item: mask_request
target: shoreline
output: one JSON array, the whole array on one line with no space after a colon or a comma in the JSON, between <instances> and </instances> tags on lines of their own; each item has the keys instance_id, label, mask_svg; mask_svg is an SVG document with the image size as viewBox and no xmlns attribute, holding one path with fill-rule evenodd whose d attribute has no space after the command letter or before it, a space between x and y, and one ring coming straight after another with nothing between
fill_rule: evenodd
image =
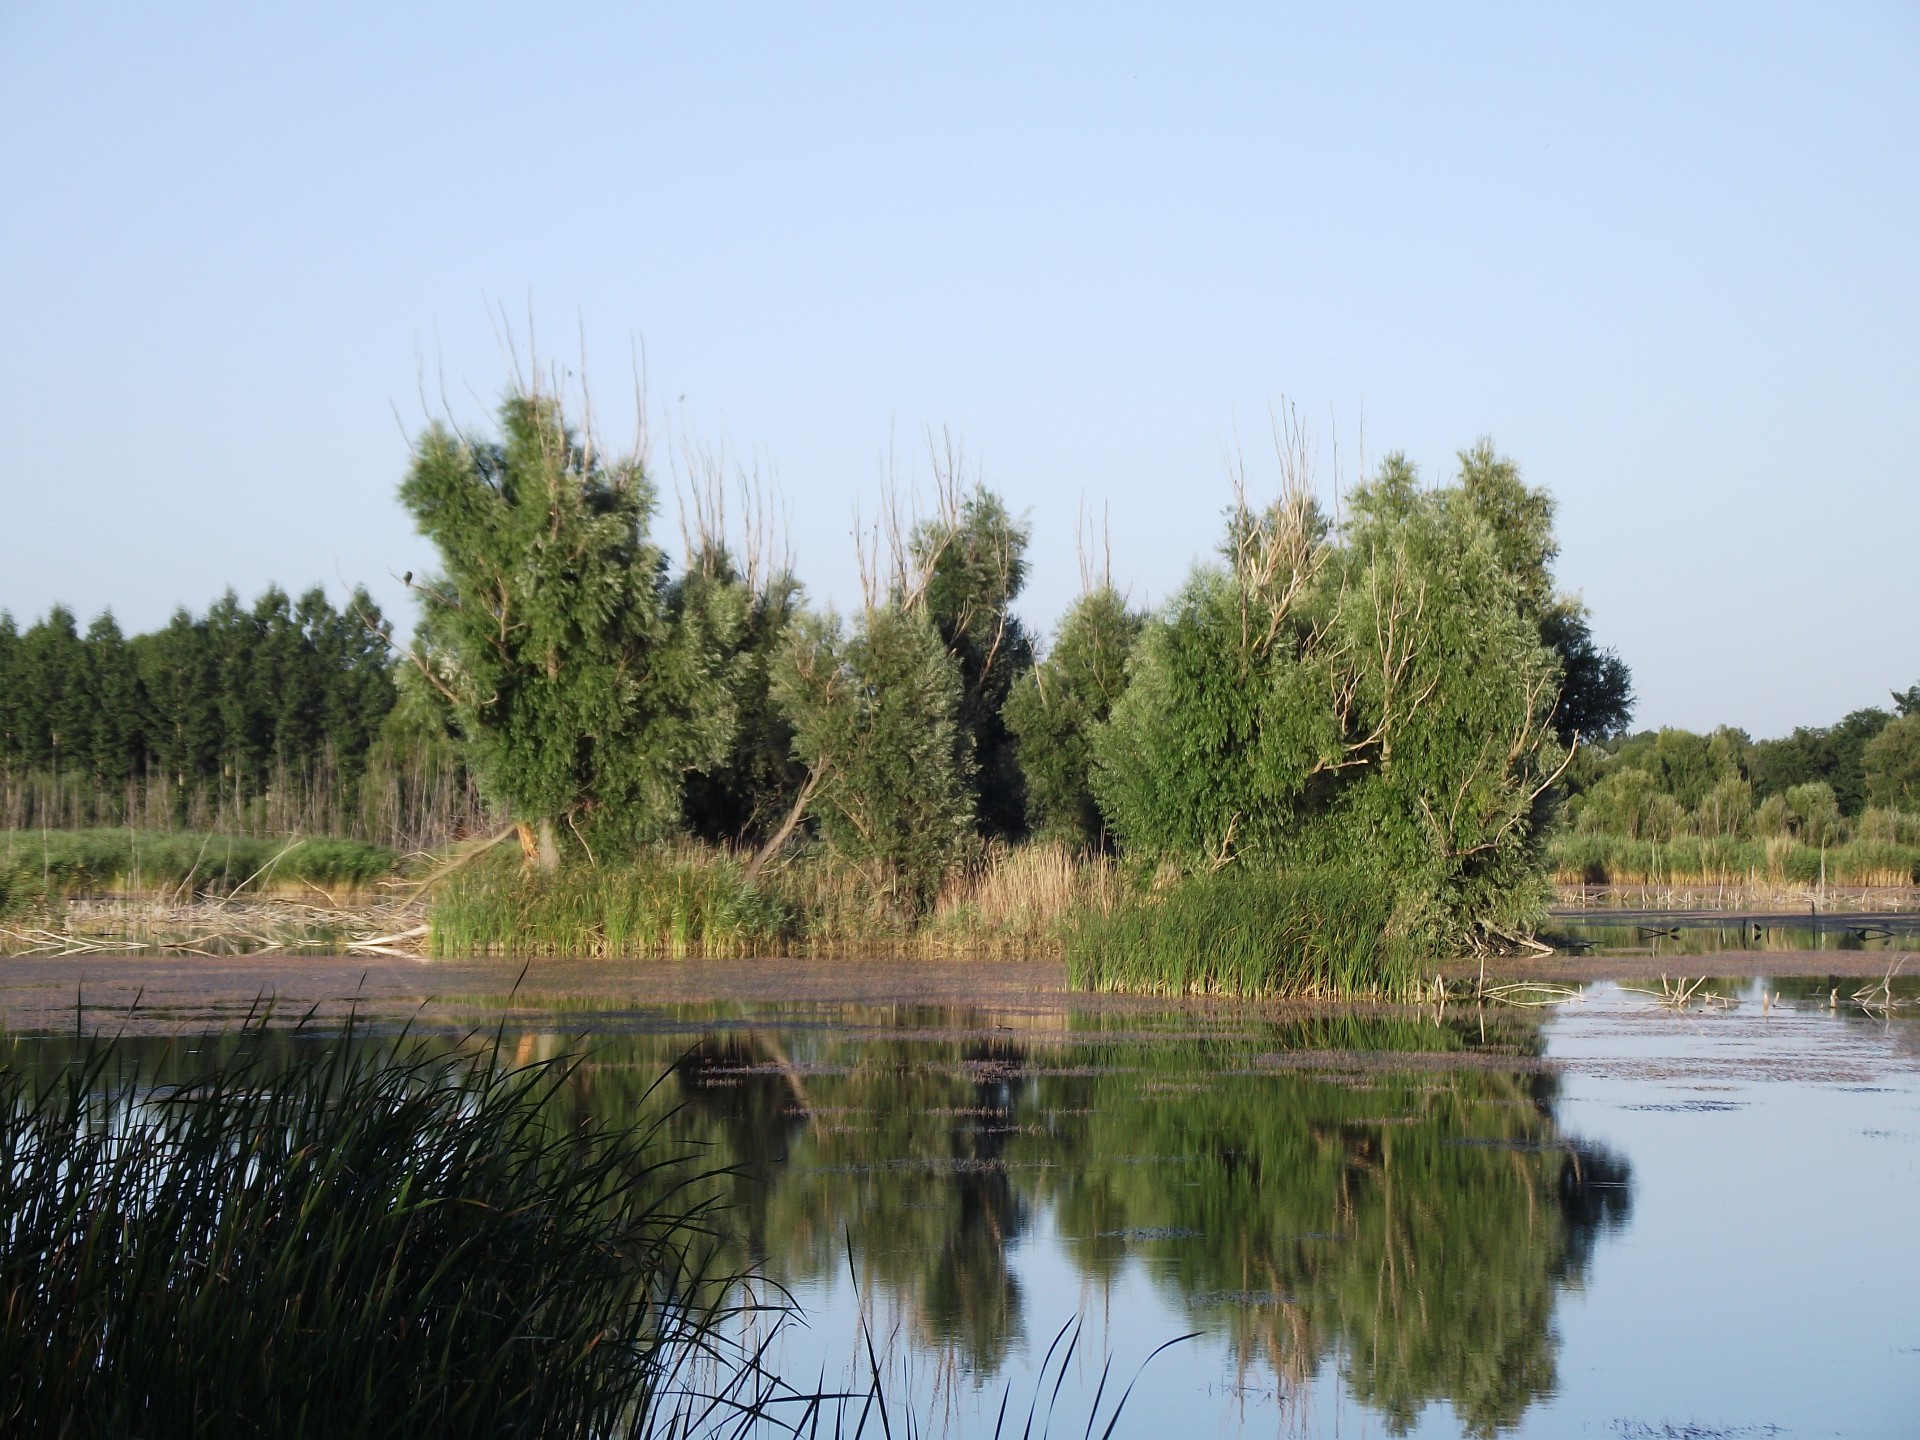
<instances>
[{"instance_id":1,"label":"shoreline","mask_svg":"<svg viewBox=\"0 0 1920 1440\"><path fill-rule=\"evenodd\" d=\"M974 1012L988 1028L1055 1028L1073 1017L1183 1013L1217 1017L1286 1016L1334 1010L1429 1011L1433 1008L1362 1001L1280 1001L1079 991L1067 987L1065 964L1057 960L866 959L430 961L382 956L82 956L0 958L0 1029L16 1034L73 1032L77 1025L91 1032L177 1034L231 1026L265 1003L290 1025L309 1012L324 1027L356 1014L376 1029L405 1025L438 1031L495 1027L597 1030L642 1025L702 1027L705 1017L673 1015L676 1008L736 1004L744 1010L789 1008L791 1020L841 1007L872 1010L939 1008ZM1501 960L1486 967L1487 980L1569 985L1671 978L1878 980L1898 961L1900 974L1920 974L1920 954L1849 949L1845 951L1735 951L1683 956L1586 955ZM1436 968L1449 981L1472 980L1481 972L1477 961L1454 961Z\"/></svg>"}]
</instances>

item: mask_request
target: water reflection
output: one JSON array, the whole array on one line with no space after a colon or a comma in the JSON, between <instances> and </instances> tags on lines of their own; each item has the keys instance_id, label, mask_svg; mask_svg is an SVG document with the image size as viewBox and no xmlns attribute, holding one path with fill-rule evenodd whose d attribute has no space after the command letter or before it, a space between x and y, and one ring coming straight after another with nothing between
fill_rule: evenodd
<instances>
[{"instance_id":1,"label":"water reflection","mask_svg":"<svg viewBox=\"0 0 1920 1440\"><path fill-rule=\"evenodd\" d=\"M1402 1431L1433 1401L1446 1401L1474 1434L1510 1425L1556 1384L1555 1298L1581 1282L1599 1236L1626 1223L1632 1190L1624 1159L1566 1136L1555 1119L1556 1077L1542 1064L1539 1026L1522 1017L1453 1022L1337 1016L1211 1032L1194 1028L1114 1032L1085 1021L1077 1033L1029 1039L996 1029L987 1015L853 1015L851 1028L725 1027L692 1044L658 1037L602 1038L590 1084L596 1109L628 1107L645 1079L673 1061L679 1132L735 1167L728 1191L741 1246L783 1284L804 1285L846 1266L849 1235L860 1275L910 1317L916 1339L991 1377L1026 1333L1027 1305L1008 1256L1044 1213L1077 1274L1098 1289L1138 1265L1197 1327L1228 1337L1236 1364L1295 1389L1333 1363L1354 1395Z\"/></svg>"},{"instance_id":2,"label":"water reflection","mask_svg":"<svg viewBox=\"0 0 1920 1440\"><path fill-rule=\"evenodd\" d=\"M1075 1016L1023 1033L982 1012L889 1009L780 1017L688 1006L648 1016L572 1017L574 1032L509 1035L508 1055L525 1062L586 1041L592 1051L562 1099L578 1119L617 1122L656 1117L714 1168L733 1253L797 1291L857 1268L863 1290L907 1318L913 1340L981 1381L999 1375L1035 1326L1057 1326L1060 1296L1035 1317L1012 1253L1043 1234L1095 1302L1129 1272L1142 1273L1190 1326L1222 1338L1243 1378L1293 1394L1328 1367L1397 1433L1442 1400L1471 1434L1509 1427L1557 1384L1557 1296L1581 1285L1599 1237L1626 1224L1632 1197L1626 1161L1563 1132L1539 1023L1527 1012L1442 1019L1331 1014L1287 1020ZM73 1041L36 1041L42 1063L60 1063ZM155 1053L160 1041L129 1041L128 1058ZM183 1045L168 1068L196 1063Z\"/></svg>"}]
</instances>

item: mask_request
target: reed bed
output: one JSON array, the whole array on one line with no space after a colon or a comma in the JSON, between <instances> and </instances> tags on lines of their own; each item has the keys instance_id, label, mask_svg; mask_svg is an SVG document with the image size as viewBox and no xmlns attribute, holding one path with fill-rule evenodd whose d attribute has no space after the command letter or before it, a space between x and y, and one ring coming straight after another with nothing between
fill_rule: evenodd
<instances>
[{"instance_id":1,"label":"reed bed","mask_svg":"<svg viewBox=\"0 0 1920 1440\"><path fill-rule=\"evenodd\" d=\"M452 877L437 890L431 910L430 953L438 957L476 955L674 957L810 954L1058 954L1064 917L1080 909L1104 910L1116 902L1121 885L1113 863L1059 846L984 847L975 861L956 872L924 914L901 899L907 890L886 875L817 847L749 878L743 861L722 849L683 844L642 853L622 863L570 866L548 875L526 870L505 855Z\"/></svg>"},{"instance_id":2,"label":"reed bed","mask_svg":"<svg viewBox=\"0 0 1920 1440\"><path fill-rule=\"evenodd\" d=\"M1162 892L1133 898L1103 911L1090 909L1078 913L1066 931L1065 952L1072 984L1084 989L1175 995L1215 994L1239 997L1405 997L1419 994L1428 979L1420 973L1417 949L1394 931L1392 897L1382 885L1361 876L1337 872L1263 873L1240 870L1189 879Z\"/></svg>"},{"instance_id":3,"label":"reed bed","mask_svg":"<svg viewBox=\"0 0 1920 1440\"><path fill-rule=\"evenodd\" d=\"M570 866L551 873L526 870L514 863L482 864L449 878L437 894L431 912L429 952L436 957L509 954L519 956L738 956L779 950L792 921L784 905L746 878L742 865L724 853L685 848L642 855L626 865Z\"/></svg>"},{"instance_id":4,"label":"reed bed","mask_svg":"<svg viewBox=\"0 0 1920 1440\"><path fill-rule=\"evenodd\" d=\"M275 1036L261 1016L237 1033L200 1041L198 1058L143 1064L122 1044L102 1040L64 1066L36 1067L18 1039L0 1063L0 1310L0 1431L13 1435L256 1434L280 1436L631 1435L665 1433L710 1405L687 1386L702 1360L751 1361L728 1350L729 1286L709 1269L719 1244L700 1164L653 1129L595 1128L561 1104L575 1058L506 1065L497 1043L463 1056L412 1038L378 1047L353 1034Z\"/></svg>"},{"instance_id":5,"label":"reed bed","mask_svg":"<svg viewBox=\"0 0 1920 1440\"><path fill-rule=\"evenodd\" d=\"M1661 842L1595 833L1563 832L1550 839L1547 858L1560 885L1807 887L1826 885L1853 887L1908 887L1920 882L1920 846L1866 837L1824 847L1785 835L1761 838L1679 836Z\"/></svg>"}]
</instances>

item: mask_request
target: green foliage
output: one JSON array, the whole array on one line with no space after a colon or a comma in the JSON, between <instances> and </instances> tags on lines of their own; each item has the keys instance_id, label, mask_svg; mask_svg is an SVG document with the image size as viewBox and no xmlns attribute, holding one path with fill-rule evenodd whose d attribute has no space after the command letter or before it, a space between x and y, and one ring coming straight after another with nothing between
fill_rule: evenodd
<instances>
[{"instance_id":1,"label":"green foliage","mask_svg":"<svg viewBox=\"0 0 1920 1440\"><path fill-rule=\"evenodd\" d=\"M1795 786L1820 781L1831 787L1842 815L1858 816L1868 803L1864 758L1867 745L1892 718L1885 712L1871 707L1853 712L1831 727L1797 727L1787 738L1757 742L1752 751L1752 772L1756 793L1762 797L1785 793Z\"/></svg>"},{"instance_id":2,"label":"green foliage","mask_svg":"<svg viewBox=\"0 0 1920 1440\"><path fill-rule=\"evenodd\" d=\"M1920 706L1903 708L1901 715L1881 729L1863 749L1862 758L1866 791L1870 803L1876 806L1920 813Z\"/></svg>"},{"instance_id":3,"label":"green foliage","mask_svg":"<svg viewBox=\"0 0 1920 1440\"><path fill-rule=\"evenodd\" d=\"M1004 706L1007 725L1016 736L1031 825L1044 838L1092 849L1105 848L1106 828L1092 790L1093 735L1106 720L1127 683L1126 666L1146 621L1109 585L1083 593L1068 611L1046 658L1016 681Z\"/></svg>"},{"instance_id":4,"label":"green foliage","mask_svg":"<svg viewBox=\"0 0 1920 1440\"><path fill-rule=\"evenodd\" d=\"M736 727L726 663L746 622L741 595L731 586L702 587L670 601L662 552L647 538L655 492L638 458L606 460L570 429L558 401L537 393L517 393L500 407L500 440L458 435L437 424L421 437L399 496L440 554L445 573L420 585L423 620L413 659L448 701L483 789L521 822L567 821L571 832L608 847L671 834L681 819L684 776L722 764Z\"/></svg>"},{"instance_id":5,"label":"green foliage","mask_svg":"<svg viewBox=\"0 0 1920 1440\"><path fill-rule=\"evenodd\" d=\"M1352 869L1392 888L1402 919L1451 944L1476 929L1527 927L1545 900L1539 846L1553 775L1564 759L1551 725L1560 667L1523 606L1523 588L1501 556L1494 533L1458 488L1422 492L1410 465L1392 456L1375 482L1353 493L1348 528L1336 540L1308 496L1291 493L1262 514L1236 513L1229 529L1226 569L1202 569L1140 640L1127 690L1095 740L1094 792L1126 848L1191 867L1237 856L1284 867Z\"/></svg>"},{"instance_id":6,"label":"green foliage","mask_svg":"<svg viewBox=\"0 0 1920 1440\"><path fill-rule=\"evenodd\" d=\"M1238 868L1230 872L1189 878L1163 893L1128 898L1111 910L1083 910L1068 927L1065 945L1071 983L1082 988L1165 994L1222 994L1240 997L1404 996L1419 980L1416 951L1391 925L1395 897L1388 885L1354 870L1279 873Z\"/></svg>"},{"instance_id":7,"label":"green foliage","mask_svg":"<svg viewBox=\"0 0 1920 1440\"><path fill-rule=\"evenodd\" d=\"M851 860L878 867L884 883L898 882L907 901L922 907L931 900L943 876L965 850L973 828L974 805L957 722L962 693L959 667L925 612L889 605L864 610L849 637L833 615L798 618L776 666L772 692L794 729L793 753L808 767L815 813L823 836Z\"/></svg>"},{"instance_id":8,"label":"green foliage","mask_svg":"<svg viewBox=\"0 0 1920 1440\"><path fill-rule=\"evenodd\" d=\"M1704 735L1670 727L1583 746L1568 774L1568 818L1579 833L1661 841L1683 837L1782 837L1835 846L1864 830L1873 805L1887 811L1920 811L1920 723L1872 709L1854 712L1832 727L1801 727L1783 739L1754 742L1743 732L1726 726Z\"/></svg>"},{"instance_id":9,"label":"green foliage","mask_svg":"<svg viewBox=\"0 0 1920 1440\"><path fill-rule=\"evenodd\" d=\"M1559 594L1553 588L1551 566L1560 549L1553 533L1554 502L1545 490L1526 487L1514 462L1497 454L1489 438L1460 453L1459 485L1463 497L1492 532L1501 563L1515 582L1522 610L1538 623L1542 641L1561 661L1560 692L1553 719L1561 745L1572 745L1577 737L1602 738L1623 732L1631 716L1633 697L1629 670L1616 653L1601 649L1592 637L1588 611L1576 597Z\"/></svg>"},{"instance_id":10,"label":"green foliage","mask_svg":"<svg viewBox=\"0 0 1920 1440\"><path fill-rule=\"evenodd\" d=\"M8 1377L0 1421L6 1433L89 1436L236 1433L296 1436L635 1435L667 1431L677 1368L695 1347L725 1347L705 1262L714 1231L689 1184L697 1169L652 1128L594 1126L561 1103L578 1064L570 1057L511 1068L497 1047L473 1057L438 1053L416 1040L385 1053L353 1035L285 1043L261 1021L200 1047L201 1060L167 1066L112 1044L91 1044L40 1080L15 1048L0 1073L0 1368Z\"/></svg>"},{"instance_id":11,"label":"green foliage","mask_svg":"<svg viewBox=\"0 0 1920 1440\"><path fill-rule=\"evenodd\" d=\"M895 598L923 607L957 664L961 686L956 733L980 832L987 837L1017 838L1027 831L1023 778L1012 733L1003 712L1015 685L1033 666L1033 646L1012 606L1024 584L1030 527L1010 517L999 495L978 486L947 514L916 527L910 539L911 558L924 580L918 596Z\"/></svg>"},{"instance_id":12,"label":"green foliage","mask_svg":"<svg viewBox=\"0 0 1920 1440\"><path fill-rule=\"evenodd\" d=\"M704 550L675 588L670 605L677 612L688 607L714 608L718 602L703 593L716 588L733 592L725 603L739 607L745 618L723 667L736 724L725 759L716 766L687 776L684 798L686 826L694 836L715 843L764 840L779 824L805 781L805 767L793 756L793 727L772 696L775 664L787 640L787 628L801 606L801 585L790 573L778 572L757 587L741 576L723 547Z\"/></svg>"},{"instance_id":13,"label":"green foliage","mask_svg":"<svg viewBox=\"0 0 1920 1440\"><path fill-rule=\"evenodd\" d=\"M355 591L344 611L335 611L318 587L295 599L270 586L249 609L230 590L198 620L183 609L161 631L126 639L110 614L102 614L80 635L71 612L58 605L21 635L7 618L0 629L0 780L15 781L34 774L79 781L92 791L94 812L125 813L127 785L153 787L177 816L196 793L212 792L238 807L294 780L328 780L349 791L363 771L368 750L395 698L381 615L363 589Z\"/></svg>"}]
</instances>

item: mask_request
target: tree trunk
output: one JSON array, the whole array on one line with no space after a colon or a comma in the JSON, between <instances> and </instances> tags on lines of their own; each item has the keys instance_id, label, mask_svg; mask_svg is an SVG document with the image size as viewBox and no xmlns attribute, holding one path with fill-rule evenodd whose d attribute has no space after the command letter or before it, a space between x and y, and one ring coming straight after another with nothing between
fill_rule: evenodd
<instances>
[{"instance_id":1,"label":"tree trunk","mask_svg":"<svg viewBox=\"0 0 1920 1440\"><path fill-rule=\"evenodd\" d=\"M754 856L745 869L746 878L752 879L759 871L780 849L790 837L802 818L824 767L810 771L804 784L783 822L776 832Z\"/></svg>"},{"instance_id":2,"label":"tree trunk","mask_svg":"<svg viewBox=\"0 0 1920 1440\"><path fill-rule=\"evenodd\" d=\"M559 869L560 857L554 821L549 817L541 819L537 828L537 865L541 870L550 872Z\"/></svg>"}]
</instances>

